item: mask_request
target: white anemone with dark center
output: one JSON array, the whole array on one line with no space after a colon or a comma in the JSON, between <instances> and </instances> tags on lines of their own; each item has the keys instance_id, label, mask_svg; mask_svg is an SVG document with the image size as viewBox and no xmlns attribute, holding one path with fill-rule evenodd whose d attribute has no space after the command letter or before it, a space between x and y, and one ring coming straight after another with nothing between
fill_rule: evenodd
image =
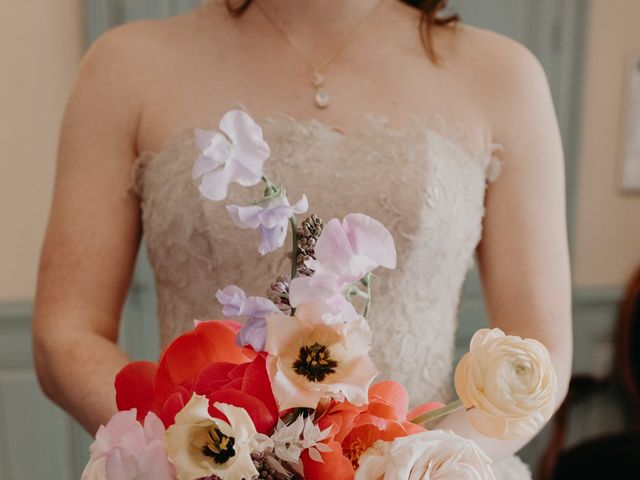
<instances>
[{"instance_id":1,"label":"white anemone with dark center","mask_svg":"<svg viewBox=\"0 0 640 480\"><path fill-rule=\"evenodd\" d=\"M215 407L227 418L229 422L211 416L209 412L209 401L206 397L194 394L189 401L175 417L175 423L169 427L165 434L165 442L169 459L174 464L179 480L210 477L214 475L223 478L256 478L258 472L251 457L252 453L260 452L271 445L271 441L266 437L257 433L253 422L245 410L228 404L216 403Z\"/></svg>"},{"instance_id":2,"label":"white anemone with dark center","mask_svg":"<svg viewBox=\"0 0 640 480\"><path fill-rule=\"evenodd\" d=\"M323 309L321 305L304 304L299 306L294 317L276 313L267 317L267 336L265 350L270 354L267 363L275 397L281 410L297 407L315 408L323 397L346 400L355 405L367 404L367 394L369 386L378 373L369 355L371 332L368 324L363 317L347 322L339 322L328 324L323 322L321 313Z\"/></svg>"}]
</instances>

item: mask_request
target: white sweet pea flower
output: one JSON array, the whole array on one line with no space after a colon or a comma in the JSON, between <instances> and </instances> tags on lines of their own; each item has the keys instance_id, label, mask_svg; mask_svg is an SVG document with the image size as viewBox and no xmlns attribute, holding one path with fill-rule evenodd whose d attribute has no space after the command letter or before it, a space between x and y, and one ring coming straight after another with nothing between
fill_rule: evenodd
<instances>
[{"instance_id":1,"label":"white sweet pea flower","mask_svg":"<svg viewBox=\"0 0 640 480\"><path fill-rule=\"evenodd\" d=\"M396 267L396 252L393 239L389 231L379 222L366 215L354 213L346 216L341 223L338 219L331 219L324 227L315 247L316 261L308 262L310 267L316 271L311 277L299 277L292 280L290 287L290 304L296 306L306 302L323 300L336 305L341 303L339 297L343 296L345 288L363 278L368 273L380 266L392 269Z\"/></svg>"},{"instance_id":2,"label":"white sweet pea flower","mask_svg":"<svg viewBox=\"0 0 640 480\"><path fill-rule=\"evenodd\" d=\"M255 296L247 297L244 291L238 287L233 285L220 290L216 293L216 297L222 306L222 311L225 316L230 317L248 317L246 324L238 333L237 340L240 346L251 345L255 351L261 351L264 349L266 333L266 316L272 313L280 312L277 306L267 298Z\"/></svg>"},{"instance_id":3,"label":"white sweet pea flower","mask_svg":"<svg viewBox=\"0 0 640 480\"><path fill-rule=\"evenodd\" d=\"M254 424L245 410L228 404L218 403L213 404L228 419L228 423L218 418L211 417L209 413L209 401L206 397L194 394L189 401L175 417L175 423L171 425L165 434L165 441L169 458L176 468L178 480L190 480L209 477L215 475L223 479L257 478L258 472L251 457L251 453L258 452L270 447L271 443L268 438L257 433Z\"/></svg>"},{"instance_id":4,"label":"white sweet pea flower","mask_svg":"<svg viewBox=\"0 0 640 480\"><path fill-rule=\"evenodd\" d=\"M263 139L263 132L259 125L247 114L239 110L233 110L226 113L222 118L219 124L221 132L217 132L198 129L195 130L195 143L200 153L194 164L192 171L193 180L203 177L199 188L203 196L215 201L223 200L227 195L229 183L235 182L243 186L253 186L260 182L263 175L263 166L270 153L269 146Z\"/></svg>"},{"instance_id":5,"label":"white sweet pea flower","mask_svg":"<svg viewBox=\"0 0 640 480\"><path fill-rule=\"evenodd\" d=\"M234 223L241 228L259 229L261 238L258 250L263 255L278 249L284 244L288 228L289 219L295 214L305 213L308 209L308 201L304 194L299 201L292 206L283 191L279 194L265 199L253 205L246 206L230 205L226 207Z\"/></svg>"},{"instance_id":6,"label":"white sweet pea flower","mask_svg":"<svg viewBox=\"0 0 640 480\"><path fill-rule=\"evenodd\" d=\"M484 480L496 480L491 468L491 461L473 441L461 437L450 431L434 430L397 438L390 442L378 441L363 453L359 460L359 466L355 473L355 480L381 480L385 479L402 480L435 479Z\"/></svg>"},{"instance_id":7,"label":"white sweet pea flower","mask_svg":"<svg viewBox=\"0 0 640 480\"><path fill-rule=\"evenodd\" d=\"M267 360L267 365L274 395L281 410L302 407L315 409L322 398L328 397L340 400L346 400L357 406L367 404L369 386L378 373L369 355L371 336L369 325L363 317L356 320L328 325L313 316L313 310L302 309L293 316L274 314L267 317L267 336L265 350L270 354Z\"/></svg>"},{"instance_id":8,"label":"white sweet pea flower","mask_svg":"<svg viewBox=\"0 0 640 480\"><path fill-rule=\"evenodd\" d=\"M455 372L455 388L460 399L467 409L470 422L481 433L490 437L502 439L525 439L535 434L553 414L557 387L557 378L549 353L543 344L533 339L523 339L517 336L507 336L499 329L480 329L472 338L469 351L460 361Z\"/></svg>"},{"instance_id":9,"label":"white sweet pea flower","mask_svg":"<svg viewBox=\"0 0 640 480\"><path fill-rule=\"evenodd\" d=\"M319 462L324 462L319 452L328 452L332 449L327 445L320 442L328 437L331 431L331 426L322 431L313 421L311 417L298 416L295 421L288 425L279 420L275 431L271 438L274 444L274 451L277 458L283 461L297 464L300 460L300 456L304 450L309 449L310 458Z\"/></svg>"}]
</instances>

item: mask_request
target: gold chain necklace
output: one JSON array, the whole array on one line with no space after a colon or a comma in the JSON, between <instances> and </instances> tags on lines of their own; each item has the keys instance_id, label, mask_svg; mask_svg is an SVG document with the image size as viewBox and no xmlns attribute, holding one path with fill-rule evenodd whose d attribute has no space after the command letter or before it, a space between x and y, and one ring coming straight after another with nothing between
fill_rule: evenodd
<instances>
[{"instance_id":1,"label":"gold chain necklace","mask_svg":"<svg viewBox=\"0 0 640 480\"><path fill-rule=\"evenodd\" d=\"M279 32L286 42L293 48L312 71L312 77L311 84L314 88L314 95L313 99L315 106L321 109L327 108L331 102L330 96L324 88L325 78L324 71L352 42L361 28L373 15L384 0L379 0L376 4L365 16L348 35L344 43L326 59L317 65L310 61L296 43L291 40L287 34L270 16L265 10L259 1L255 2L266 20L272 25L275 30Z\"/></svg>"}]
</instances>

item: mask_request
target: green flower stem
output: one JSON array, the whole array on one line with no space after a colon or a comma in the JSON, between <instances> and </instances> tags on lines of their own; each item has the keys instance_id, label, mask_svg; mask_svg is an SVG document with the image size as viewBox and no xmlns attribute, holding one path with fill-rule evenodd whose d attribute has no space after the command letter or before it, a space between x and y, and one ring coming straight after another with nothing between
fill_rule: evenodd
<instances>
[{"instance_id":1,"label":"green flower stem","mask_svg":"<svg viewBox=\"0 0 640 480\"><path fill-rule=\"evenodd\" d=\"M364 292L361 290L354 290L356 291L352 291L351 294L352 296L356 296L362 298L366 300L370 300L370 296L368 293Z\"/></svg>"},{"instance_id":2,"label":"green flower stem","mask_svg":"<svg viewBox=\"0 0 640 480\"><path fill-rule=\"evenodd\" d=\"M266 199L271 198L279 194L281 192L280 191L267 177L263 175L261 178L262 182L264 182L266 186L265 189L264 194L264 198Z\"/></svg>"},{"instance_id":3,"label":"green flower stem","mask_svg":"<svg viewBox=\"0 0 640 480\"><path fill-rule=\"evenodd\" d=\"M371 292L371 275L369 272L364 278L362 283L364 283L367 289L366 296L367 300L364 309L363 316L367 319L370 308L372 299Z\"/></svg>"},{"instance_id":4,"label":"green flower stem","mask_svg":"<svg viewBox=\"0 0 640 480\"><path fill-rule=\"evenodd\" d=\"M298 245L298 241L297 224L295 215L292 215L289 220L291 228L292 245L291 264L291 272L290 281L294 279L297 275L297 263ZM292 305L290 315L294 317L296 309Z\"/></svg>"},{"instance_id":5,"label":"green flower stem","mask_svg":"<svg viewBox=\"0 0 640 480\"><path fill-rule=\"evenodd\" d=\"M421 425L441 417L445 416L463 408L462 400L458 399L444 406L427 412L411 420L412 423L416 424Z\"/></svg>"},{"instance_id":6,"label":"green flower stem","mask_svg":"<svg viewBox=\"0 0 640 480\"><path fill-rule=\"evenodd\" d=\"M295 215L292 215L289 220L291 228L292 236L291 234L292 240L291 275L291 281L297 276L297 265L298 243L297 224L296 220Z\"/></svg>"}]
</instances>

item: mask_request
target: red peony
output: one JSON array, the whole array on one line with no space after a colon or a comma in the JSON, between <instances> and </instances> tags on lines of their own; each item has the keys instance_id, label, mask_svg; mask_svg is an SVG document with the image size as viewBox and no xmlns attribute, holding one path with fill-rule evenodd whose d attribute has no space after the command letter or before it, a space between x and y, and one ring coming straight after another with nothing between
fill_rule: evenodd
<instances>
[{"instance_id":1,"label":"red peony","mask_svg":"<svg viewBox=\"0 0 640 480\"><path fill-rule=\"evenodd\" d=\"M149 411L156 412L167 428L174 423L175 416L195 393L207 396L212 404L217 401L245 408L255 424L257 431L267 434L277 422L278 412L265 365L265 358L251 350L238 347L236 343L236 335L241 326L237 321L215 321L199 322L193 330L178 337L163 352L158 363L142 361L130 363L119 372L115 380L117 406L120 411L136 408L138 420L143 420ZM210 415L225 418L215 407L210 407Z\"/></svg>"},{"instance_id":2,"label":"red peony","mask_svg":"<svg viewBox=\"0 0 640 480\"><path fill-rule=\"evenodd\" d=\"M211 416L225 419L224 415L212 406L216 402L225 403L244 408L252 419L257 431L266 434L272 431L278 420L278 408L272 390L266 367L264 354L260 354L251 362L238 365L227 363L214 363L202 370L195 382L193 392L209 397L210 410Z\"/></svg>"}]
</instances>

